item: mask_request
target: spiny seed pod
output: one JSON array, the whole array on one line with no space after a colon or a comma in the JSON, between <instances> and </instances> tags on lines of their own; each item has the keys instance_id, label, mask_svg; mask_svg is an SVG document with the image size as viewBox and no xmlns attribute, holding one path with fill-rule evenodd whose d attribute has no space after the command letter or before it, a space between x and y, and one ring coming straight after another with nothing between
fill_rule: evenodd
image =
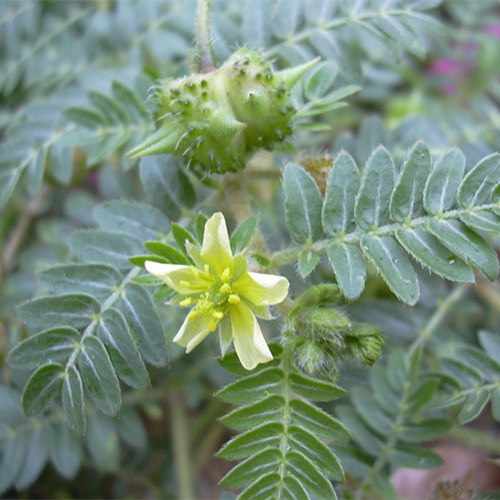
<instances>
[{"instance_id":1,"label":"spiny seed pod","mask_svg":"<svg viewBox=\"0 0 500 500\"><path fill-rule=\"evenodd\" d=\"M292 119L295 109L289 104L290 92L293 86L316 61L276 73L258 52L245 48L237 51L219 68L209 73L195 74L179 79L165 81L157 87L155 93L156 111L155 115L159 129L151 136L127 154L134 158L156 154L171 153L183 156L189 165L198 165L206 172L219 173L243 168L247 151L260 147L270 149L274 142L281 141L292 132Z\"/></svg>"}]
</instances>

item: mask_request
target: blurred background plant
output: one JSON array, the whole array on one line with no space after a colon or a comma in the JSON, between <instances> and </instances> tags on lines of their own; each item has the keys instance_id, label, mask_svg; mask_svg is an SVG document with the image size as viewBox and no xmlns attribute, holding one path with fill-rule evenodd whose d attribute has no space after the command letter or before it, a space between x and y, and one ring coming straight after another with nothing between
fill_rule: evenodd
<instances>
[{"instance_id":1,"label":"blurred background plant","mask_svg":"<svg viewBox=\"0 0 500 500\"><path fill-rule=\"evenodd\" d=\"M124 155L154 131L149 88L159 79L183 77L195 69L199 61L194 50L196 1L62 1L8 0L0 3L0 232L1 254L0 285L0 490L4 498L233 498L237 495L217 484L231 466L213 453L231 436L219 419L231 409L227 403L248 404L226 387L215 399L213 393L243 374L230 359L217 364L215 342L205 342L187 357L171 340L183 319L183 311L162 304L166 297L127 259L149 255L143 243L152 239L175 245L175 257L181 259L186 226L199 236L205 219L216 209L224 212L232 230L253 214L259 214L259 235L252 240L253 261L264 271L274 264L290 279L295 300L312 285L341 281L335 268L290 221L290 198L296 178L309 188L304 201L320 212L332 163L344 149L362 170L380 144L389 151L398 172L409 149L422 139L435 160L446 149L457 145L465 154L465 173L486 156L500 149L500 12L497 0L362 0L213 0L210 17L214 56L221 65L240 45L259 50L280 70L321 57L321 61L293 89L292 100L297 112L292 139L267 151L256 151L242 172L201 178L174 156L152 156L138 161ZM418 268L420 299L416 305L404 284L394 283L368 262L366 287L359 299L349 303L337 296L327 314L317 302L290 320L283 336L277 320L266 327L266 336L287 346L308 345L294 361L311 380L294 378L294 391L307 400L297 379L321 393L318 408L336 415L353 436L353 441L331 446L343 466L324 475L335 479L336 494L349 498L437 498L492 498L498 485L500 398L500 285L476 272L476 284L455 284ZM117 370L123 381L119 419L102 414L99 404L110 400L95 393L85 406L86 431L83 439L67 427L62 406L32 403L25 416L20 397L31 372L51 357L39 347L7 364L7 352L39 330L50 327L99 328L94 315L112 294L117 302L104 323L137 335L140 355L132 344L129 370ZM297 446L293 472L301 480L284 485L313 496L318 467L310 457L296 463L306 431L298 431L291 446ZM361 364L341 359L346 352L364 352L353 339L355 326L371 322L371 353L380 351L379 330L383 335L382 359ZM327 344L305 327L300 337L289 334L310 316L317 322L325 313L329 322L343 321ZM500 247L498 209L477 227L497 252ZM222 483L230 489L257 481L246 468L247 482L232 471ZM320 449L330 436L315 425L312 449ZM446 461L438 476L414 470L442 463L432 448ZM242 457L229 442L220 455L233 459ZM233 412L222 419L228 427L242 428ZM270 375L246 379L263 382L279 369L272 365ZM280 181L285 162L297 163L286 168L284 187ZM348 392L337 401L344 391L330 388L333 380ZM60 294L84 301L69 304ZM446 467L459 455L461 466ZM299 419L301 404L291 402Z\"/></svg>"}]
</instances>

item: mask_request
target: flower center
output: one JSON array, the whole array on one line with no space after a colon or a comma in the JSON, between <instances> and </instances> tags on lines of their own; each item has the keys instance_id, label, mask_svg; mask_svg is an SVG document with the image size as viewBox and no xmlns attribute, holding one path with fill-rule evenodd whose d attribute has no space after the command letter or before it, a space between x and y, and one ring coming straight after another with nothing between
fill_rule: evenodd
<instances>
[{"instance_id":1,"label":"flower center","mask_svg":"<svg viewBox=\"0 0 500 500\"><path fill-rule=\"evenodd\" d=\"M201 316L209 319L209 331L215 330L219 321L227 313L230 306L239 304L241 300L238 294L234 293L232 289L231 282L232 274L230 268L225 268L221 275L215 277L210 287L197 298L187 297L180 302L179 305L186 307L196 302L195 307L189 312L189 318L193 320ZM204 272L208 274L207 265Z\"/></svg>"}]
</instances>

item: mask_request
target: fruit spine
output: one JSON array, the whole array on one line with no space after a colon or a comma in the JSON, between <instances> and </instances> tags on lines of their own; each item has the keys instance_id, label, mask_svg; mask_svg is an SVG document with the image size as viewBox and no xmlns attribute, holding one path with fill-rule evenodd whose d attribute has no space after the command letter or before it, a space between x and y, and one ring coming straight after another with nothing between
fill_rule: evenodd
<instances>
[{"instance_id":1,"label":"fruit spine","mask_svg":"<svg viewBox=\"0 0 500 500\"><path fill-rule=\"evenodd\" d=\"M164 81L155 88L156 111L155 115L159 128L154 134L127 154L134 158L155 154L170 153L180 155L186 160L188 166L199 166L204 172L219 173L244 168L246 153L260 147L271 149L274 142L281 141L292 132L292 120L295 110L289 103L290 91L295 84L317 60L276 73L258 52L244 48L237 51L219 68L208 73L193 74L183 78Z\"/></svg>"}]
</instances>

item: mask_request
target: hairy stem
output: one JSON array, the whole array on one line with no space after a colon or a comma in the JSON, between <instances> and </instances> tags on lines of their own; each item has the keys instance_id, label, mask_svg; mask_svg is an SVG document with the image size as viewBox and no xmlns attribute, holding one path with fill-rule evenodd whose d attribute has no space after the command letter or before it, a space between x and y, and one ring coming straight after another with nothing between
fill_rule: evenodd
<instances>
[{"instance_id":1,"label":"hairy stem","mask_svg":"<svg viewBox=\"0 0 500 500\"><path fill-rule=\"evenodd\" d=\"M209 72L217 68L215 55L212 44L212 40L210 26L210 16L211 0L198 0L196 15L196 54L199 59L198 64L198 71L201 73Z\"/></svg>"},{"instance_id":2,"label":"hairy stem","mask_svg":"<svg viewBox=\"0 0 500 500\"><path fill-rule=\"evenodd\" d=\"M345 234L340 234L334 238L317 241L311 244L293 248L277 252L272 256L271 261L273 265L279 266L295 262L302 250L307 250L319 253L325 252L331 246L337 244L359 244L363 236L367 235L374 236L393 236L397 229L426 229L426 226L433 220L458 220L461 215L469 213L473 213L481 211L487 211L500 208L500 204L495 203L491 203L475 207L473 210L463 208L450 210L441 214L433 215L425 215L417 218L407 223L393 223L381 226L376 229L367 232L363 231L358 231Z\"/></svg>"}]
</instances>

